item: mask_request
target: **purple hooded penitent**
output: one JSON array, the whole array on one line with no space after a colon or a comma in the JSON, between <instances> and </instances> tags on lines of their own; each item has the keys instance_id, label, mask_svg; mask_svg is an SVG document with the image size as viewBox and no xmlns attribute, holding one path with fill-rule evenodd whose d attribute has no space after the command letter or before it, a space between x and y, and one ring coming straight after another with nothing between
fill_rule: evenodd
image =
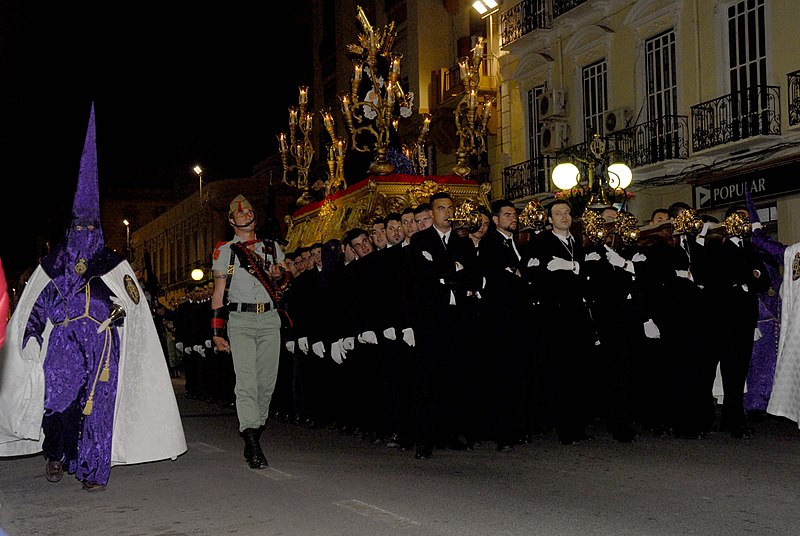
<instances>
[{"instance_id":1,"label":"purple hooded penitent","mask_svg":"<svg viewBox=\"0 0 800 536\"><path fill-rule=\"evenodd\" d=\"M97 333L98 325L108 318L113 306L112 293L101 277L120 263L123 257L105 247L100 222L97 156L96 151L94 110L92 106L72 212L72 223L63 242L40 262L51 281L38 296L26 328L24 344L33 336L41 343L45 326L49 320L54 326L49 336L47 352L44 363L45 381L45 413L42 424L45 434L43 450L49 460L65 459L64 468L79 479L106 485L110 473L111 441L116 394L120 344L118 330L114 327Z\"/></svg>"}]
</instances>

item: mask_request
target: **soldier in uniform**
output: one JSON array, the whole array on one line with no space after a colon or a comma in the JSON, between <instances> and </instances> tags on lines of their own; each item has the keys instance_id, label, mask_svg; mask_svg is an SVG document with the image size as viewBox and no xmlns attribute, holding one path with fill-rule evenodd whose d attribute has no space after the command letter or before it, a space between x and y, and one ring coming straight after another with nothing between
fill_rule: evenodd
<instances>
[{"instance_id":1,"label":"soldier in uniform","mask_svg":"<svg viewBox=\"0 0 800 536\"><path fill-rule=\"evenodd\" d=\"M284 253L273 240L257 239L255 229L256 219L253 207L243 195L237 195L229 206L229 222L234 230L234 239L216 246L213 257L214 290L211 303L212 311L211 325L213 332L213 344L219 352L231 351L236 378L235 391L239 430L245 441L244 456L251 468L258 469L269 465L259 443L268 417L271 399L276 385L281 347L281 318L277 310L283 300L283 294L288 288L291 275L278 265L284 260Z\"/></svg>"}]
</instances>

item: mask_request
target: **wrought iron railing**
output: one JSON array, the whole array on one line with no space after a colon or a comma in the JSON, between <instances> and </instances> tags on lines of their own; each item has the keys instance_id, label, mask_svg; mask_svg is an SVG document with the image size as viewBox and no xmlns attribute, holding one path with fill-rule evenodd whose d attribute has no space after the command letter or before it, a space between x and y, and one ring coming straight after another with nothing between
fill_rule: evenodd
<instances>
[{"instance_id":1,"label":"wrought iron railing","mask_svg":"<svg viewBox=\"0 0 800 536\"><path fill-rule=\"evenodd\" d=\"M754 86L691 107L693 148L695 152L730 142L737 141L760 135L780 135L780 88L776 86Z\"/></svg>"},{"instance_id":2,"label":"wrought iron railing","mask_svg":"<svg viewBox=\"0 0 800 536\"><path fill-rule=\"evenodd\" d=\"M588 0L552 0L553 8L553 19L561 15L586 2Z\"/></svg>"},{"instance_id":3,"label":"wrought iron railing","mask_svg":"<svg viewBox=\"0 0 800 536\"><path fill-rule=\"evenodd\" d=\"M787 74L788 82L788 121L790 126L800 124L800 70Z\"/></svg>"},{"instance_id":4,"label":"wrought iron railing","mask_svg":"<svg viewBox=\"0 0 800 536\"><path fill-rule=\"evenodd\" d=\"M552 19L548 4L548 0L523 0L502 14L500 20L500 44L501 48L519 39L525 35L537 29L547 29L552 28Z\"/></svg>"},{"instance_id":5,"label":"wrought iron railing","mask_svg":"<svg viewBox=\"0 0 800 536\"><path fill-rule=\"evenodd\" d=\"M619 131L609 136L614 140L614 144L623 154L627 164L632 168L674 159L688 159L689 155L688 134L688 116L668 115L635 125Z\"/></svg>"},{"instance_id":6,"label":"wrought iron railing","mask_svg":"<svg viewBox=\"0 0 800 536\"><path fill-rule=\"evenodd\" d=\"M557 161L551 156L541 156L503 169L503 194L506 199L516 200L547 192L548 188L548 178Z\"/></svg>"}]
</instances>

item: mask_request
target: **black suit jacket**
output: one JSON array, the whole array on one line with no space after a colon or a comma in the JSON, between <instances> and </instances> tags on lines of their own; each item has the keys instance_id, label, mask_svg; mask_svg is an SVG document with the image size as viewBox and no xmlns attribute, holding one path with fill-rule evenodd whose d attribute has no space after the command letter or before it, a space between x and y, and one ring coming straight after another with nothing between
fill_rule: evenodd
<instances>
[{"instance_id":1,"label":"black suit jacket","mask_svg":"<svg viewBox=\"0 0 800 536\"><path fill-rule=\"evenodd\" d=\"M490 317L502 323L515 322L524 316L530 303L528 299L528 285L526 280L523 276L524 267L522 259L518 258L514 250L506 241L499 231L493 228L488 231L480 241L478 261L481 274L485 279L485 285L481 291L482 297L485 301L485 306L490 313ZM520 246L515 244L520 252Z\"/></svg>"}]
</instances>

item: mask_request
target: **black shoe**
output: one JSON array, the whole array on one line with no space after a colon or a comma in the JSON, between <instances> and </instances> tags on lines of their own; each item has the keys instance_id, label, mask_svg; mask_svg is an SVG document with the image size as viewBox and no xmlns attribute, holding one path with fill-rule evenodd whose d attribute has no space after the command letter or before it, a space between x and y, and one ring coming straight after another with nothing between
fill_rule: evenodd
<instances>
[{"instance_id":1,"label":"black shoe","mask_svg":"<svg viewBox=\"0 0 800 536\"><path fill-rule=\"evenodd\" d=\"M496 449L498 452L502 452L505 453L514 451L514 446L510 444L506 444L498 443Z\"/></svg>"},{"instance_id":2,"label":"black shoe","mask_svg":"<svg viewBox=\"0 0 800 536\"><path fill-rule=\"evenodd\" d=\"M467 450L467 445L459 439L454 439L447 444L447 448L451 450L460 451Z\"/></svg>"},{"instance_id":3,"label":"black shoe","mask_svg":"<svg viewBox=\"0 0 800 536\"><path fill-rule=\"evenodd\" d=\"M417 448L414 458L418 460L423 459L430 459L432 456L432 447L428 446L421 446Z\"/></svg>"},{"instance_id":4,"label":"black shoe","mask_svg":"<svg viewBox=\"0 0 800 536\"><path fill-rule=\"evenodd\" d=\"M56 461L47 461L45 470L46 478L49 482L57 482L61 480L63 476L63 460L58 460Z\"/></svg>"},{"instance_id":5,"label":"black shoe","mask_svg":"<svg viewBox=\"0 0 800 536\"><path fill-rule=\"evenodd\" d=\"M745 427L738 427L731 430L731 437L735 439L750 439L752 436L752 430Z\"/></svg>"}]
</instances>

